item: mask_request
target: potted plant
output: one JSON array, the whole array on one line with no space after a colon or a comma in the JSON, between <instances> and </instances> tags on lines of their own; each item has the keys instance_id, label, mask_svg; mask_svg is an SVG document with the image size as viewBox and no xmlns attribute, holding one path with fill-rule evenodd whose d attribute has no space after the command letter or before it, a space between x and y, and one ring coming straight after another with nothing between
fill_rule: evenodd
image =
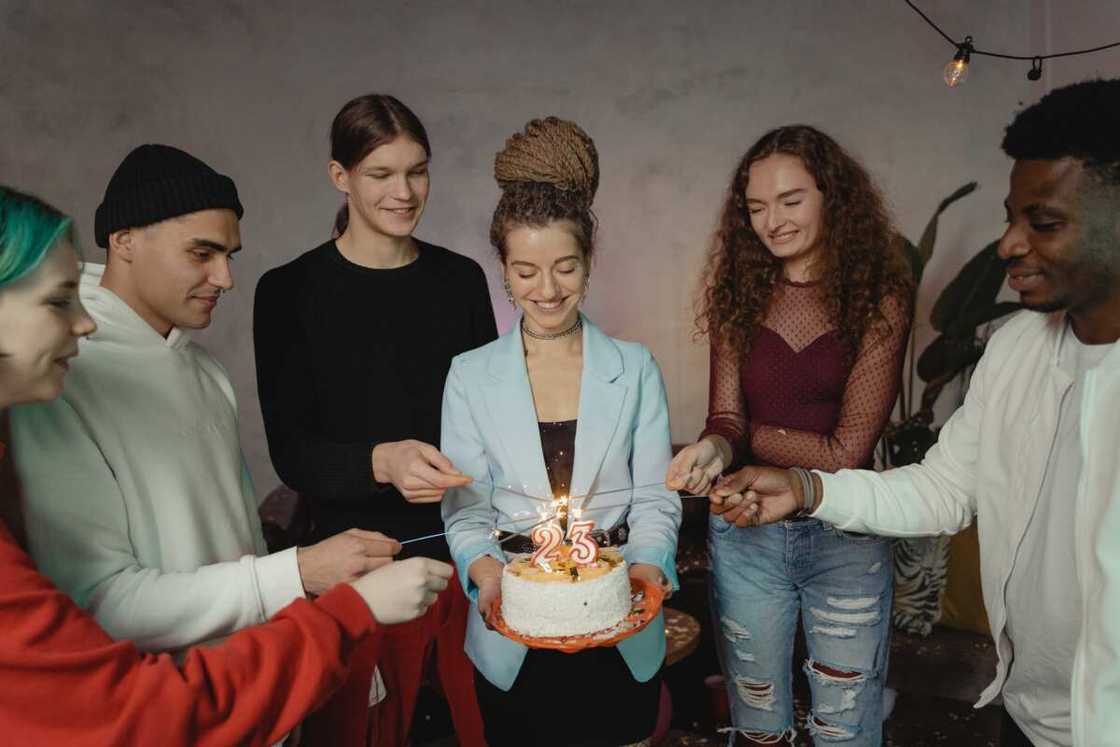
<instances>
[{"instance_id":1,"label":"potted plant","mask_svg":"<svg viewBox=\"0 0 1120 747\"><path fill-rule=\"evenodd\" d=\"M932 410L944 387L957 378L965 379L983 353L989 323L1021 308L1017 303L996 301L1004 279L1004 267L996 252L998 241L991 242L970 259L937 297L929 319L938 336L918 355L915 349L917 323L912 325L908 355L899 393L898 416L885 430L879 458L885 469L919 462L938 437ZM895 546L895 605L892 619L897 628L927 636L940 615L940 599L948 566L949 537L902 539ZM976 190L977 182L968 182L941 201L916 244L901 236L917 288L935 248L939 217L952 204ZM916 378L925 383L920 399L916 392Z\"/></svg>"}]
</instances>

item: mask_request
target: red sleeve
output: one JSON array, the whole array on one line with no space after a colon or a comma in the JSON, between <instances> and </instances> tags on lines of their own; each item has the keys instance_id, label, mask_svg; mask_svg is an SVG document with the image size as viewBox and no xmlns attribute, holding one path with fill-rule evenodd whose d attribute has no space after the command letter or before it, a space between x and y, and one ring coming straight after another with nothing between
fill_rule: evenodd
<instances>
[{"instance_id":1,"label":"red sleeve","mask_svg":"<svg viewBox=\"0 0 1120 747\"><path fill-rule=\"evenodd\" d=\"M840 469L864 467L868 462L893 409L900 382L901 368L910 325L909 305L893 297L887 297L880 306L887 328L866 333L847 381L837 425L831 433L825 434L767 425L753 426L749 435L751 452L760 462L781 467L797 466L834 472Z\"/></svg>"},{"instance_id":2,"label":"red sleeve","mask_svg":"<svg viewBox=\"0 0 1120 747\"><path fill-rule=\"evenodd\" d=\"M374 630L375 623L364 602L350 586L340 585L313 603L299 599L264 624L238 632L219 646L191 648L180 667L166 654L142 654L129 642L114 642L91 618L33 568L30 558L16 546L6 528L0 525L0 700L0 733L9 744L66 745L269 745L278 741L346 679L348 654Z\"/></svg>"},{"instance_id":3,"label":"red sleeve","mask_svg":"<svg viewBox=\"0 0 1120 747\"><path fill-rule=\"evenodd\" d=\"M749 417L743 392L740 374L743 356L730 349L726 343L713 336L710 343L709 392L709 409L705 427L700 438L710 435L720 435L730 444L732 451L732 466L740 465L745 461L749 444Z\"/></svg>"}]
</instances>

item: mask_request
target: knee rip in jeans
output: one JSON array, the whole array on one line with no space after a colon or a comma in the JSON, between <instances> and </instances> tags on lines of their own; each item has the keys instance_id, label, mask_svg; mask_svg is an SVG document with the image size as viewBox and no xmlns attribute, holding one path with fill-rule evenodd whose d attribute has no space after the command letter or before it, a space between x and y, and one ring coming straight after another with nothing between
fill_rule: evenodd
<instances>
[{"instance_id":1,"label":"knee rip in jeans","mask_svg":"<svg viewBox=\"0 0 1120 747\"><path fill-rule=\"evenodd\" d=\"M827 624L815 626L810 631L838 637L854 637L856 631L850 626L870 626L878 624L881 619L881 613L878 607L880 597L826 597L828 609L822 609L811 606L810 611L815 618Z\"/></svg>"},{"instance_id":2,"label":"knee rip in jeans","mask_svg":"<svg viewBox=\"0 0 1120 747\"><path fill-rule=\"evenodd\" d=\"M743 729L732 728L719 729L719 733L730 733L732 742L736 733L750 740L756 744L767 745L784 743L794 745L797 731L792 727L776 733Z\"/></svg>"},{"instance_id":3,"label":"knee rip in jeans","mask_svg":"<svg viewBox=\"0 0 1120 747\"><path fill-rule=\"evenodd\" d=\"M839 688L840 700L836 705L820 704L815 709L818 714L836 714L855 708L857 697L863 689L869 675L863 672L837 669L808 658L804 665L803 670L808 676L825 685Z\"/></svg>"},{"instance_id":4,"label":"knee rip in jeans","mask_svg":"<svg viewBox=\"0 0 1120 747\"><path fill-rule=\"evenodd\" d=\"M824 741L847 741L852 739L858 734L858 727L829 723L823 720L816 715L811 713L807 721L808 730L811 735Z\"/></svg>"},{"instance_id":5,"label":"knee rip in jeans","mask_svg":"<svg viewBox=\"0 0 1120 747\"><path fill-rule=\"evenodd\" d=\"M774 687L773 683L748 677L738 676L734 679L739 698L748 706L759 710L772 711L775 700Z\"/></svg>"}]
</instances>

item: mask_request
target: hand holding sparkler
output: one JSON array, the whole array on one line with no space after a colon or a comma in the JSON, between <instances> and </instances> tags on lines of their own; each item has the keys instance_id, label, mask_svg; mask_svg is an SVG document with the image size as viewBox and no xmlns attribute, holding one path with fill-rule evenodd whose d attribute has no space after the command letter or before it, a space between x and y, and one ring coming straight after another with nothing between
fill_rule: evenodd
<instances>
[{"instance_id":1,"label":"hand holding sparkler","mask_svg":"<svg viewBox=\"0 0 1120 747\"><path fill-rule=\"evenodd\" d=\"M665 485L672 490L682 490L696 494L706 494L730 462L731 450L726 440L719 436L707 436L681 450L671 462L667 470Z\"/></svg>"},{"instance_id":2,"label":"hand holding sparkler","mask_svg":"<svg viewBox=\"0 0 1120 747\"><path fill-rule=\"evenodd\" d=\"M426 558L412 558L407 560L390 563L352 582L352 586L364 600L376 620L383 625L399 624L420 617L435 601L439 593L446 588L454 569L449 564Z\"/></svg>"},{"instance_id":3,"label":"hand holding sparkler","mask_svg":"<svg viewBox=\"0 0 1120 747\"><path fill-rule=\"evenodd\" d=\"M373 448L371 458L373 477L376 482L393 484L407 501L414 503L439 502L448 488L465 486L471 483L472 478L459 472L448 458L433 446L416 440L380 443Z\"/></svg>"}]
</instances>

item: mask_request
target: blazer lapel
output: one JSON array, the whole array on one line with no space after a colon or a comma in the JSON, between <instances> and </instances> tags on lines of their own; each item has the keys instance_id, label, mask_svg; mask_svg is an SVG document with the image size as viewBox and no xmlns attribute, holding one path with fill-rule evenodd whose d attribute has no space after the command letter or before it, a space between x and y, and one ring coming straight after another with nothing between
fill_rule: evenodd
<instances>
[{"instance_id":1,"label":"blazer lapel","mask_svg":"<svg viewBox=\"0 0 1120 747\"><path fill-rule=\"evenodd\" d=\"M573 474L571 488L573 495L587 495L601 488L628 487L620 485L599 486L599 471L617 429L620 415L629 388L620 380L623 372L622 357L614 342L604 334L584 316L583 363Z\"/></svg>"},{"instance_id":2,"label":"blazer lapel","mask_svg":"<svg viewBox=\"0 0 1120 747\"><path fill-rule=\"evenodd\" d=\"M514 490L541 498L551 498L551 488L544 462L538 424L524 357L519 325L515 325L511 330L501 337L487 367L492 379L481 389L488 410L492 416L493 432L484 436L499 443L504 453L503 463L509 466L510 477L518 481L509 486Z\"/></svg>"}]
</instances>

